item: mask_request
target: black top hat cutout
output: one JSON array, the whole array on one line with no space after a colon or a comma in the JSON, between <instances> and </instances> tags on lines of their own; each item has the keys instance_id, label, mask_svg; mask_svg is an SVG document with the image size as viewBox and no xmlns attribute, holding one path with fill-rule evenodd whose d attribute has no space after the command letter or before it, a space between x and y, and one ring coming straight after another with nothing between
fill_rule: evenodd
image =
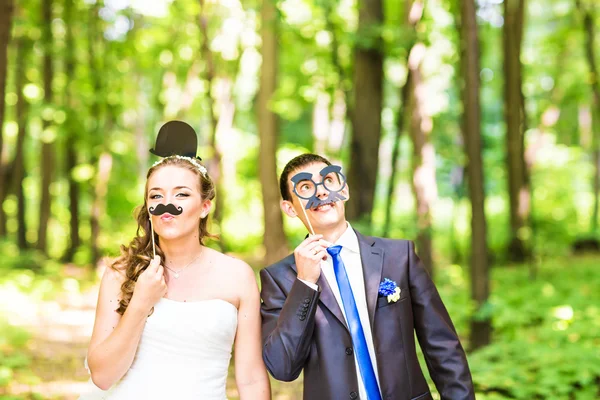
<instances>
[{"instance_id":1,"label":"black top hat cutout","mask_svg":"<svg viewBox=\"0 0 600 400\"><path fill-rule=\"evenodd\" d=\"M162 126L159 131L157 136L155 148L149 150L153 154L162 157L167 157L176 155L194 158L201 160L201 158L196 156L197 148L197 136L195 130L188 124L182 121L169 121Z\"/></svg>"}]
</instances>

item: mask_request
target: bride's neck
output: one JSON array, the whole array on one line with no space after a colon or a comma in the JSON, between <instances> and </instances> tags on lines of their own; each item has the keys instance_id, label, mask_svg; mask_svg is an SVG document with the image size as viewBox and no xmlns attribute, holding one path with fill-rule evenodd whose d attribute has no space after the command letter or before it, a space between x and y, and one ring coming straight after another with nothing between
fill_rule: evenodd
<instances>
[{"instance_id":1,"label":"bride's neck","mask_svg":"<svg viewBox=\"0 0 600 400\"><path fill-rule=\"evenodd\" d=\"M179 238L175 240L160 240L160 247L164 254L165 255L166 263L169 267L178 267L186 264L199 255L202 250L202 246L199 242L196 236L192 236L185 238Z\"/></svg>"}]
</instances>

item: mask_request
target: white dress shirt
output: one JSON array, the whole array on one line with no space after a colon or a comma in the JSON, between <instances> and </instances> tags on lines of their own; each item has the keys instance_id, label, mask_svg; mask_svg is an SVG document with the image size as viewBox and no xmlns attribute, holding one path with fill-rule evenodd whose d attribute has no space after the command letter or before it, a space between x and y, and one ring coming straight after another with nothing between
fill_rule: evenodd
<instances>
[{"instance_id":1,"label":"white dress shirt","mask_svg":"<svg viewBox=\"0 0 600 400\"><path fill-rule=\"evenodd\" d=\"M363 270L358 239L356 234L348 222L347 229L334 244L342 246L341 255L353 293L361 324L363 329L369 352L379 387L379 382L378 371L366 299ZM335 275L331 256L327 254L327 259L321 262L321 271L330 286L333 293L344 316L347 320L340 292ZM358 361L354 351L354 356L359 387L359 393L360 399L367 399L366 390L360 372ZM301 281L313 289L318 290L318 285L302 280Z\"/></svg>"}]
</instances>

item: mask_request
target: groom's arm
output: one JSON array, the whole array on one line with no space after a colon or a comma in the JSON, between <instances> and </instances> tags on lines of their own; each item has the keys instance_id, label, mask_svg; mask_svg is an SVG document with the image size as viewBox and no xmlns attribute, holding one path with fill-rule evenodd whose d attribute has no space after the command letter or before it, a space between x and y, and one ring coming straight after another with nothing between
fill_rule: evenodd
<instances>
[{"instance_id":1,"label":"groom's arm","mask_svg":"<svg viewBox=\"0 0 600 400\"><path fill-rule=\"evenodd\" d=\"M280 285L267 269L260 270L262 304L261 305L263 348L263 358L268 370L274 378L283 381L293 381L299 376L309 355L311 340L314 329L316 312L319 293L298 279L294 282L287 296Z\"/></svg>"},{"instance_id":2,"label":"groom's arm","mask_svg":"<svg viewBox=\"0 0 600 400\"><path fill-rule=\"evenodd\" d=\"M408 258L408 269L413 310L415 328L418 339L424 354L429 372L443 400L475 400L472 380L466 356L450 317L434 284L415 251L414 243L409 241L407 246Z\"/></svg>"}]
</instances>

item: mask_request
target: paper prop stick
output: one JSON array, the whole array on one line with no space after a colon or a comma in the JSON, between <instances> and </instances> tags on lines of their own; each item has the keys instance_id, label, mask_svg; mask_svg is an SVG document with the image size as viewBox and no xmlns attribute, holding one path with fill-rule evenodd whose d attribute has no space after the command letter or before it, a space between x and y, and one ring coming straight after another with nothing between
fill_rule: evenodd
<instances>
[{"instance_id":1,"label":"paper prop stick","mask_svg":"<svg viewBox=\"0 0 600 400\"><path fill-rule=\"evenodd\" d=\"M152 222L151 216L149 216L149 217L151 228L152 245L153 249L153 258L156 257L156 249L154 235L153 223Z\"/></svg>"},{"instance_id":2,"label":"paper prop stick","mask_svg":"<svg viewBox=\"0 0 600 400\"><path fill-rule=\"evenodd\" d=\"M155 148L149 151L153 154L162 157L167 157L175 155L186 157L195 158L201 161L201 158L196 156L197 148L197 136L195 130L188 124L182 121L169 121L162 126L158 133Z\"/></svg>"},{"instance_id":3,"label":"paper prop stick","mask_svg":"<svg viewBox=\"0 0 600 400\"><path fill-rule=\"evenodd\" d=\"M150 153L163 158L174 156L186 158L199 169L202 174L206 176L206 168L197 161L203 160L196 155L198 145L196 132L190 125L182 121L175 120L166 122L159 130L154 148L150 149ZM159 216L168 213L175 216L182 213L183 209L172 204L157 204L159 205L149 207L148 210L151 215ZM151 228L153 251L153 255L156 256L156 248L154 234L154 230L151 216L149 216Z\"/></svg>"},{"instance_id":4,"label":"paper prop stick","mask_svg":"<svg viewBox=\"0 0 600 400\"><path fill-rule=\"evenodd\" d=\"M164 215L162 214L168 213L175 216L176 215L180 215L183 211L182 207L176 207L174 204L170 203L166 205L162 204L159 204L155 207L149 207L149 211L152 215L159 216Z\"/></svg>"},{"instance_id":5,"label":"paper prop stick","mask_svg":"<svg viewBox=\"0 0 600 400\"><path fill-rule=\"evenodd\" d=\"M305 218L309 226L309 230L312 235L315 235L315 232L309 219L305 209L306 208L302 207L303 212L305 216Z\"/></svg>"},{"instance_id":6,"label":"paper prop stick","mask_svg":"<svg viewBox=\"0 0 600 400\"><path fill-rule=\"evenodd\" d=\"M294 185L293 191L296 196L300 199L308 200L306 206L302 208L311 233L315 234L314 230L307 215L306 210L314 208L323 205L346 199L340 192L346 187L346 179L341 171L341 167L336 165L331 165L322 169L319 173L322 178L320 182L315 182L311 173L305 172L301 172L290 178ZM329 193L326 199L322 199L317 196L319 185L322 185Z\"/></svg>"},{"instance_id":7,"label":"paper prop stick","mask_svg":"<svg viewBox=\"0 0 600 400\"><path fill-rule=\"evenodd\" d=\"M164 214L168 213L175 216L180 215L184 212L183 211L182 207L177 207L171 203L165 205L161 203L155 206L152 206L148 208L149 213L155 216L160 216ZM151 217L149 217L152 231L153 255L155 256L156 254L154 236L154 231Z\"/></svg>"},{"instance_id":8,"label":"paper prop stick","mask_svg":"<svg viewBox=\"0 0 600 400\"><path fill-rule=\"evenodd\" d=\"M321 182L314 182L312 174L305 172L298 173L290 179L294 184L293 192L301 199L308 200L305 209L315 208L321 205L332 203L341 200L347 200L344 196L339 193L346 187L346 178L341 172L341 167L336 165L331 165L322 169L319 173L322 177ZM319 198L317 195L319 185L322 185L329 193L328 197L324 199Z\"/></svg>"}]
</instances>

